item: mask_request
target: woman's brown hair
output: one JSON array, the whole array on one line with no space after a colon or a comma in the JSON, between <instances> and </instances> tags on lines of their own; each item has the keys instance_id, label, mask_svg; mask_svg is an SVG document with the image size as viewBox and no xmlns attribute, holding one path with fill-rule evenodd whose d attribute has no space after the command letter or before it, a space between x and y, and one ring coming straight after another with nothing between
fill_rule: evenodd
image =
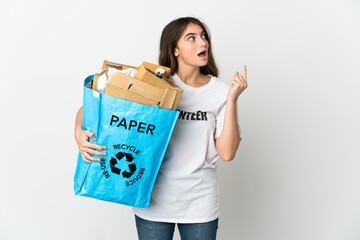
<instances>
[{"instance_id":1,"label":"woman's brown hair","mask_svg":"<svg viewBox=\"0 0 360 240\"><path fill-rule=\"evenodd\" d=\"M171 68L170 74L173 75L177 70L178 65L177 61L174 55L174 51L177 45L177 43L185 29L189 23L193 23L198 25L204 30L206 38L208 42L208 61L207 65L200 67L200 72L205 75L209 74L213 76L218 77L218 71L212 52L210 35L207 26L198 19L191 17L182 17L174 20L165 26L162 32L161 36L160 41L159 64L167 67Z\"/></svg>"}]
</instances>

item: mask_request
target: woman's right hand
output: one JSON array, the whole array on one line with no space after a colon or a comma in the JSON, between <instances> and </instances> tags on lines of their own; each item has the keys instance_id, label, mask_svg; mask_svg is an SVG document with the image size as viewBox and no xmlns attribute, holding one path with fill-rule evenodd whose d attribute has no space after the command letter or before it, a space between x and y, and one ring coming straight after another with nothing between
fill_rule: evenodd
<instances>
[{"instance_id":1,"label":"woman's right hand","mask_svg":"<svg viewBox=\"0 0 360 240\"><path fill-rule=\"evenodd\" d=\"M88 163L90 163L93 161L100 161L100 159L98 158L93 157L89 154L91 154L99 156L104 156L107 154L104 152L97 151L94 149L100 150L104 150L107 148L104 146L102 146L92 143L89 142L89 138L94 141L96 141L94 134L87 130L84 130L80 129L75 132L75 138L79 148L79 150L83 160Z\"/></svg>"}]
</instances>

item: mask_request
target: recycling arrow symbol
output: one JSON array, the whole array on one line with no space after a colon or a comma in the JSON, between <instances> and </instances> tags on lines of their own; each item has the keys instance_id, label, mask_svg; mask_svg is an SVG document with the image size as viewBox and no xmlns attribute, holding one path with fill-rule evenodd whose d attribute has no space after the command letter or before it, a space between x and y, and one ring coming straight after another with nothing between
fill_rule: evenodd
<instances>
[{"instance_id":1,"label":"recycling arrow symbol","mask_svg":"<svg viewBox=\"0 0 360 240\"><path fill-rule=\"evenodd\" d=\"M132 154L122 152L118 152L115 156L117 158L112 157L110 161L110 167L112 172L118 175L120 175L121 171L121 169L116 166L118 163L118 161L121 161L125 156L125 158L127 162L131 162L135 159L134 158L132 155ZM128 164L128 170L130 171L123 171L122 174L123 178L130 178L135 172L137 168L136 167L135 163L132 163Z\"/></svg>"}]
</instances>

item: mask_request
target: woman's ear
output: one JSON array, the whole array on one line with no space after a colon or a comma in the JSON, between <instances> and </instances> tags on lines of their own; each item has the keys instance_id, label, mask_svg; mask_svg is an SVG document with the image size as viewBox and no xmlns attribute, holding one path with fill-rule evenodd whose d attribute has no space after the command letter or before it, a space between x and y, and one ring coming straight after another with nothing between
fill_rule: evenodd
<instances>
[{"instance_id":1,"label":"woman's ear","mask_svg":"<svg viewBox=\"0 0 360 240\"><path fill-rule=\"evenodd\" d=\"M177 57L179 56L178 49L176 47L174 51L174 56Z\"/></svg>"}]
</instances>

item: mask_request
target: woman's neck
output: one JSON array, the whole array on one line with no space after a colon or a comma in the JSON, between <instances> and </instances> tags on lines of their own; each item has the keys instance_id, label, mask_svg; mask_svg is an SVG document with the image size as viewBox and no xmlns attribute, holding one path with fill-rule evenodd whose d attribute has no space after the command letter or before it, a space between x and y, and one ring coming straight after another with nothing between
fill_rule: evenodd
<instances>
[{"instance_id":1,"label":"woman's neck","mask_svg":"<svg viewBox=\"0 0 360 240\"><path fill-rule=\"evenodd\" d=\"M188 67L181 66L179 65L176 73L183 82L188 85L194 87L199 87L204 85L207 84L210 79L209 77L205 77L204 79L204 75L200 73L200 67L192 67L188 66Z\"/></svg>"}]
</instances>

